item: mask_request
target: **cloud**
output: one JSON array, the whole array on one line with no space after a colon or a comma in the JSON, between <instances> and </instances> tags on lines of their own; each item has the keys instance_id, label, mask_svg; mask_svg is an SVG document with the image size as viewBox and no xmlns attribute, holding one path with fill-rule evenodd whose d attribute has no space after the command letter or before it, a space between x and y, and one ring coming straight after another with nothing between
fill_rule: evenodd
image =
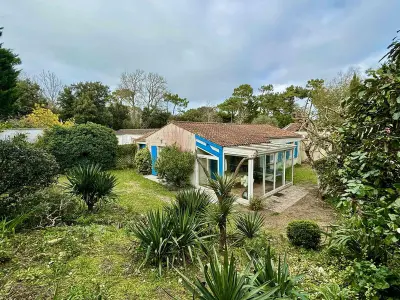
<instances>
[{"instance_id":1,"label":"cloud","mask_svg":"<svg viewBox=\"0 0 400 300\"><path fill-rule=\"evenodd\" d=\"M393 0L382 1L368 0L331 1L293 0L289 1L187 0L152 0L146 1L118 0L114 1L98 0L62 0L58 1L36 0L17 0L4 2L0 14L0 25L5 27L3 40L5 46L12 48L20 54L25 72L32 75L46 69L56 72L66 84L86 80L90 81L99 80L113 87L117 86L120 73L140 68L150 72L156 72L166 77L171 91L189 99L192 107L209 102L216 103L228 97L236 86L247 82L256 89L263 84L274 83L279 89L291 84L303 84L310 78L331 78L340 71L352 66L358 66L363 69L376 65L376 59L385 49L398 28L397 13L400 9L400 2Z\"/></svg>"}]
</instances>

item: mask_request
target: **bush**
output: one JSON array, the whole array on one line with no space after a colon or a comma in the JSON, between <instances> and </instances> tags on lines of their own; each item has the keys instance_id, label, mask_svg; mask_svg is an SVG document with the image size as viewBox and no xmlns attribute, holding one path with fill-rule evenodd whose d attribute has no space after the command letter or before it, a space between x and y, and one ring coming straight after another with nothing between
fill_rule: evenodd
<instances>
[{"instance_id":1,"label":"bush","mask_svg":"<svg viewBox=\"0 0 400 300\"><path fill-rule=\"evenodd\" d=\"M145 148L139 149L136 154L134 161L135 168L137 169L139 173L146 175L151 174L151 156L149 151L147 147Z\"/></svg>"},{"instance_id":2,"label":"bush","mask_svg":"<svg viewBox=\"0 0 400 300\"><path fill-rule=\"evenodd\" d=\"M18 208L22 206L24 196L52 184L56 179L59 170L57 162L53 156L40 149L36 149L18 136L11 140L0 140L0 147L0 218L19 216Z\"/></svg>"},{"instance_id":3,"label":"bush","mask_svg":"<svg viewBox=\"0 0 400 300\"><path fill-rule=\"evenodd\" d=\"M60 225L65 224L70 224L82 214L84 209L84 204L81 199L63 191L59 186L53 186L40 190L33 194L28 196L24 200L24 205L20 210L28 215L27 219L24 223L24 227L43 227Z\"/></svg>"},{"instance_id":4,"label":"bush","mask_svg":"<svg viewBox=\"0 0 400 300\"><path fill-rule=\"evenodd\" d=\"M176 145L168 146L162 149L156 164L156 168L159 177L163 179L168 183L172 184L178 187L183 187L189 184L190 180L190 176L194 170L194 166L195 158L193 154L189 152L184 152L180 151Z\"/></svg>"},{"instance_id":5,"label":"bush","mask_svg":"<svg viewBox=\"0 0 400 300\"><path fill-rule=\"evenodd\" d=\"M265 204L264 201L264 199L260 197L252 197L249 202L249 208L254 211L259 211L263 209Z\"/></svg>"},{"instance_id":6,"label":"bush","mask_svg":"<svg viewBox=\"0 0 400 300\"><path fill-rule=\"evenodd\" d=\"M187 189L189 190L184 190L177 193L175 202L171 205L175 211L180 211L184 212L186 211L190 214L196 214L194 215L204 214L207 208L211 202L211 198L209 194L204 191L201 191L197 189Z\"/></svg>"},{"instance_id":7,"label":"bush","mask_svg":"<svg viewBox=\"0 0 400 300\"><path fill-rule=\"evenodd\" d=\"M265 220L265 218L261 215L257 213L249 213L245 214L241 214L237 217L235 221L237 230L238 230L239 235L243 238L247 238L251 239L257 236L261 229Z\"/></svg>"},{"instance_id":8,"label":"bush","mask_svg":"<svg viewBox=\"0 0 400 300\"><path fill-rule=\"evenodd\" d=\"M127 144L123 145L118 145L117 149L116 168L118 169L122 169L133 168L134 166L135 155L137 151L137 145L135 144Z\"/></svg>"},{"instance_id":9,"label":"bush","mask_svg":"<svg viewBox=\"0 0 400 300\"><path fill-rule=\"evenodd\" d=\"M91 165L83 166L76 167L70 171L67 177L68 180L67 187L72 194L80 196L87 205L89 211L93 210L95 204L104 199L113 196L113 190L116 184L116 177L107 172L103 171L99 165L95 165Z\"/></svg>"},{"instance_id":10,"label":"bush","mask_svg":"<svg viewBox=\"0 0 400 300\"><path fill-rule=\"evenodd\" d=\"M88 123L67 127L56 126L46 131L38 143L54 155L62 170L64 171L79 165L83 165L92 163L96 163L105 169L112 169L115 165L118 141L114 131L106 127L92 123Z\"/></svg>"},{"instance_id":11,"label":"bush","mask_svg":"<svg viewBox=\"0 0 400 300\"><path fill-rule=\"evenodd\" d=\"M307 249L315 249L319 246L321 239L321 231L318 225L312 221L300 220L298 221L293 221L288 224L287 231L287 235L290 242L294 245L303 247Z\"/></svg>"}]
</instances>

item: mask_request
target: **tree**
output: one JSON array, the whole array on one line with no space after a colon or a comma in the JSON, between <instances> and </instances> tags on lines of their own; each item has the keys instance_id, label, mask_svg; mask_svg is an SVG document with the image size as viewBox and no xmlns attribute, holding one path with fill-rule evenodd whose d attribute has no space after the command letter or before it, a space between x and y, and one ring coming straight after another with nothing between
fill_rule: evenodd
<instances>
[{"instance_id":1,"label":"tree","mask_svg":"<svg viewBox=\"0 0 400 300\"><path fill-rule=\"evenodd\" d=\"M124 128L131 128L133 124L128 124L130 123L129 108L121 103L117 102L113 102L108 108L110 112L112 117L112 121L111 126L114 130L118 130Z\"/></svg>"},{"instance_id":2,"label":"tree","mask_svg":"<svg viewBox=\"0 0 400 300\"><path fill-rule=\"evenodd\" d=\"M53 109L57 107L57 103L58 97L61 92L63 88L63 86L62 81L58 78L54 72L42 70L42 72L35 77L35 81L40 87L41 92L43 97L47 100L49 106Z\"/></svg>"},{"instance_id":3,"label":"tree","mask_svg":"<svg viewBox=\"0 0 400 300\"><path fill-rule=\"evenodd\" d=\"M202 106L202 107L191 109L188 110L179 115L175 116L174 119L181 121L203 122L215 122L220 121L220 117L219 117L215 107L207 106Z\"/></svg>"},{"instance_id":4,"label":"tree","mask_svg":"<svg viewBox=\"0 0 400 300\"><path fill-rule=\"evenodd\" d=\"M60 95L59 100L61 111L60 117L64 120L74 118L76 123L82 123L91 122L104 125L110 125L112 117L106 106L110 99L110 94L109 87L99 82L79 82L81 83L71 85L65 88Z\"/></svg>"},{"instance_id":5,"label":"tree","mask_svg":"<svg viewBox=\"0 0 400 300\"><path fill-rule=\"evenodd\" d=\"M70 121L62 122L59 119L59 115L55 114L51 110L41 106L39 104L35 104L35 106L32 112L21 119L19 123L21 127L42 128L50 128L54 126L72 126L74 123Z\"/></svg>"},{"instance_id":6,"label":"tree","mask_svg":"<svg viewBox=\"0 0 400 300\"><path fill-rule=\"evenodd\" d=\"M217 106L220 111L224 114L228 115L230 119L231 124L232 123L238 119L239 119L239 115L240 113L243 109L243 104L239 98L236 98L232 97L227 99L222 103Z\"/></svg>"},{"instance_id":7,"label":"tree","mask_svg":"<svg viewBox=\"0 0 400 300\"><path fill-rule=\"evenodd\" d=\"M160 128L166 125L171 115L170 113L165 111L158 108L151 110L149 108L145 107L143 110L142 117L142 127L145 128Z\"/></svg>"},{"instance_id":8,"label":"tree","mask_svg":"<svg viewBox=\"0 0 400 300\"><path fill-rule=\"evenodd\" d=\"M164 96L164 101L166 102L167 108L167 112L168 110L169 103L173 104L172 115L175 115L175 109L177 108L179 111L186 108L188 105L189 101L185 98L180 98L178 94L165 93Z\"/></svg>"},{"instance_id":9,"label":"tree","mask_svg":"<svg viewBox=\"0 0 400 300\"><path fill-rule=\"evenodd\" d=\"M144 88L142 96L142 100L144 108L146 108L151 112L157 108L160 109L163 99L164 94L167 92L167 83L166 79L162 76L156 73L151 73L151 72L145 75L144 84Z\"/></svg>"},{"instance_id":10,"label":"tree","mask_svg":"<svg viewBox=\"0 0 400 300\"><path fill-rule=\"evenodd\" d=\"M30 113L34 108L36 104L41 105L47 105L47 101L42 95L40 87L38 84L27 78L28 79L18 80L17 82L16 91L17 99L14 105L16 113L20 115L25 115Z\"/></svg>"},{"instance_id":11,"label":"tree","mask_svg":"<svg viewBox=\"0 0 400 300\"><path fill-rule=\"evenodd\" d=\"M9 49L2 48L2 44L0 44L0 119L5 119L10 116L14 114L14 104L17 99L16 89L18 74L19 76L20 71L15 68L22 63L18 56ZM0 28L0 37L3 29L4 28Z\"/></svg>"},{"instance_id":12,"label":"tree","mask_svg":"<svg viewBox=\"0 0 400 300\"><path fill-rule=\"evenodd\" d=\"M144 88L145 72L139 69L134 72L135 73L123 72L121 76L119 87L119 94L124 101L132 107L139 106L140 97L143 95Z\"/></svg>"}]
</instances>

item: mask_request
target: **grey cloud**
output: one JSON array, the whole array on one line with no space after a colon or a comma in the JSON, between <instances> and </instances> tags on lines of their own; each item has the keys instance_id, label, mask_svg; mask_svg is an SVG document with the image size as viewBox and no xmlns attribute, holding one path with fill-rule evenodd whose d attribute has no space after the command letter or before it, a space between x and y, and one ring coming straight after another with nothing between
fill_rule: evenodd
<instances>
[{"instance_id":1,"label":"grey cloud","mask_svg":"<svg viewBox=\"0 0 400 300\"><path fill-rule=\"evenodd\" d=\"M379 1L313 1L309 0L275 1L254 0L250 1L218 0L193 1L175 0L164 1L160 0L139 1L125 0L112 1L100 0L61 0L57 1L37 0L1 0L0 25L5 27L4 36L5 46L12 48L22 57L24 70L29 74L34 74L43 69L49 69L55 72L67 83L85 80L99 80L116 87L121 71L139 68L164 75L167 79L171 90L189 99L194 106L211 101L215 103L229 96L235 86L244 83L250 83L256 88L262 84L273 83L283 86L292 83L300 83L315 77L329 78L348 66L370 63L371 57L383 51L397 29L397 13L400 9L400 4L397 0Z\"/></svg>"}]
</instances>

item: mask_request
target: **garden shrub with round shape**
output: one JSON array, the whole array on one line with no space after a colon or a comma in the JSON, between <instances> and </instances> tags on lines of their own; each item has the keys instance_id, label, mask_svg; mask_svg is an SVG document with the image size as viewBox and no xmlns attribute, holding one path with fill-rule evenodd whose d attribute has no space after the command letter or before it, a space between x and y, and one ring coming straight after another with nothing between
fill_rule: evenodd
<instances>
[{"instance_id":1,"label":"garden shrub with round shape","mask_svg":"<svg viewBox=\"0 0 400 300\"><path fill-rule=\"evenodd\" d=\"M83 165L93 163L99 164L103 169L110 169L115 167L118 141L116 136L113 130L104 126L92 123L81 124L70 127L66 127L56 126L46 131L41 139L39 140L38 145L44 148L56 157L56 159L60 166L62 171L64 171L79 165Z\"/></svg>"},{"instance_id":2,"label":"garden shrub with round shape","mask_svg":"<svg viewBox=\"0 0 400 300\"><path fill-rule=\"evenodd\" d=\"M135 168L137 169L140 174L146 175L151 174L151 156L149 151L147 147L146 147L137 151L134 161Z\"/></svg>"},{"instance_id":3,"label":"garden shrub with round shape","mask_svg":"<svg viewBox=\"0 0 400 300\"><path fill-rule=\"evenodd\" d=\"M137 145L135 144L126 144L122 145L118 145L117 149L116 168L117 169L124 169L133 168L134 166L135 155L137 151Z\"/></svg>"},{"instance_id":4,"label":"garden shrub with round shape","mask_svg":"<svg viewBox=\"0 0 400 300\"><path fill-rule=\"evenodd\" d=\"M55 182L59 171L58 165L54 157L50 154L41 149L37 149L19 136L11 140L0 140L0 147L0 219L14 217L19 215L19 209L24 205L23 201L25 196L50 185Z\"/></svg>"},{"instance_id":5,"label":"garden shrub with round shape","mask_svg":"<svg viewBox=\"0 0 400 300\"><path fill-rule=\"evenodd\" d=\"M187 186L190 182L190 176L194 170L194 166L195 158L193 154L189 152L182 151L175 145L171 146L168 146L162 149L156 164L156 168L159 177L163 179L168 183L175 185L173 186L182 187Z\"/></svg>"},{"instance_id":6,"label":"garden shrub with round shape","mask_svg":"<svg viewBox=\"0 0 400 300\"><path fill-rule=\"evenodd\" d=\"M303 247L307 249L317 249L320 244L321 240L321 231L319 227L315 222L304 220L300 220L296 221L293 221L288 224L287 231L287 235L290 242L294 245Z\"/></svg>"}]
</instances>

